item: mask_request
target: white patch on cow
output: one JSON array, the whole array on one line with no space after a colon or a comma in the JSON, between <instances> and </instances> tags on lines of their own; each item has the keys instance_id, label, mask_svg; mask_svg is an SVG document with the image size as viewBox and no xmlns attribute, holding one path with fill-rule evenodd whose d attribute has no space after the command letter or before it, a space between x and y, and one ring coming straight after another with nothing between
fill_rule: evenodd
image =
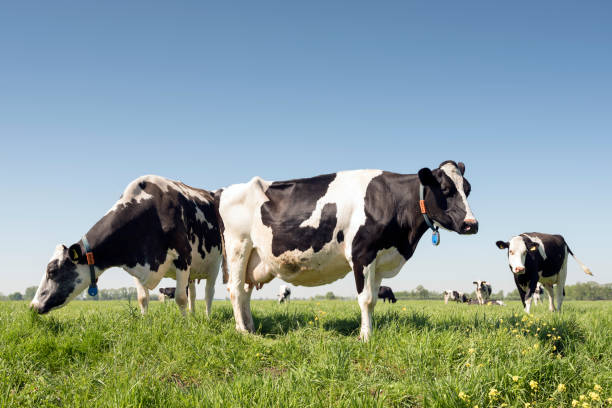
<instances>
[{"instance_id":1,"label":"white patch on cow","mask_svg":"<svg viewBox=\"0 0 612 408\"><path fill-rule=\"evenodd\" d=\"M154 289L162 278L166 276L176 278L173 261L179 257L178 252L174 249L170 249L166 255L165 261L162 263L156 271L152 270L150 265L146 263L143 265L137 264L133 267L129 267L125 265L121 266L120 267L130 274L138 279L142 284L142 285L150 290Z\"/></svg>"},{"instance_id":2,"label":"white patch on cow","mask_svg":"<svg viewBox=\"0 0 612 408\"><path fill-rule=\"evenodd\" d=\"M539 238L534 236L530 236L526 234L523 234L523 236L527 237L532 241L538 244L538 250L543 259L546 260L547 258L543 241Z\"/></svg>"},{"instance_id":3,"label":"white patch on cow","mask_svg":"<svg viewBox=\"0 0 612 408\"><path fill-rule=\"evenodd\" d=\"M392 278L398 274L402 266L405 264L406 260L395 247L388 248L378 251L376 258L376 277L384 279Z\"/></svg>"},{"instance_id":4,"label":"white patch on cow","mask_svg":"<svg viewBox=\"0 0 612 408\"><path fill-rule=\"evenodd\" d=\"M449 178L453 181L457 190L459 194L462 199L465 209L466 213L464 220L475 220L475 217L472 212L467 200L465 193L463 181L463 177L456 166L450 162L446 164L439 168L444 171Z\"/></svg>"}]
</instances>

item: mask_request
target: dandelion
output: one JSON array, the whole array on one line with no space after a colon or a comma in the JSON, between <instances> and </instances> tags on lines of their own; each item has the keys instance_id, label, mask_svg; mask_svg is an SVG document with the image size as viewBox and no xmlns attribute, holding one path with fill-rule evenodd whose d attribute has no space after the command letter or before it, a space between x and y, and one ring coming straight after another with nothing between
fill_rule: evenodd
<instances>
[{"instance_id":1,"label":"dandelion","mask_svg":"<svg viewBox=\"0 0 612 408\"><path fill-rule=\"evenodd\" d=\"M519 331L516 329L512 329L512 333L516 333Z\"/></svg>"},{"instance_id":2,"label":"dandelion","mask_svg":"<svg viewBox=\"0 0 612 408\"><path fill-rule=\"evenodd\" d=\"M531 403L527 402L524 404L524 408L529 408L531 407Z\"/></svg>"},{"instance_id":3,"label":"dandelion","mask_svg":"<svg viewBox=\"0 0 612 408\"><path fill-rule=\"evenodd\" d=\"M313 323L313 321L309 321L308 324L312 325Z\"/></svg>"},{"instance_id":4,"label":"dandelion","mask_svg":"<svg viewBox=\"0 0 612 408\"><path fill-rule=\"evenodd\" d=\"M503 323L505 321L502 319L500 319L500 323Z\"/></svg>"},{"instance_id":5,"label":"dandelion","mask_svg":"<svg viewBox=\"0 0 612 408\"><path fill-rule=\"evenodd\" d=\"M582 404L582 408L589 408L591 407L589 403L587 402L583 402Z\"/></svg>"},{"instance_id":6,"label":"dandelion","mask_svg":"<svg viewBox=\"0 0 612 408\"><path fill-rule=\"evenodd\" d=\"M496 389L495 388L491 388L488 394L488 395L491 400L495 400L496 399L500 396L500 392Z\"/></svg>"},{"instance_id":7,"label":"dandelion","mask_svg":"<svg viewBox=\"0 0 612 408\"><path fill-rule=\"evenodd\" d=\"M512 379L514 382L518 382L519 380L519 376L514 375L513 377L512 375Z\"/></svg>"},{"instance_id":8,"label":"dandelion","mask_svg":"<svg viewBox=\"0 0 612 408\"><path fill-rule=\"evenodd\" d=\"M465 366L469 368L470 366L471 368L471 365L468 361L467 363L466 361Z\"/></svg>"},{"instance_id":9,"label":"dandelion","mask_svg":"<svg viewBox=\"0 0 612 408\"><path fill-rule=\"evenodd\" d=\"M468 351L468 353L473 354L475 351L475 349L473 348L469 348Z\"/></svg>"},{"instance_id":10,"label":"dandelion","mask_svg":"<svg viewBox=\"0 0 612 408\"><path fill-rule=\"evenodd\" d=\"M527 316L523 316L521 320L523 322L527 321L528 319L528 317Z\"/></svg>"},{"instance_id":11,"label":"dandelion","mask_svg":"<svg viewBox=\"0 0 612 408\"><path fill-rule=\"evenodd\" d=\"M602 391L602 387L598 384L594 384L594 385L593 389L598 392L601 392Z\"/></svg>"},{"instance_id":12,"label":"dandelion","mask_svg":"<svg viewBox=\"0 0 612 408\"><path fill-rule=\"evenodd\" d=\"M586 396L582 394L579 396L579 400L582 401L584 401L586 398Z\"/></svg>"},{"instance_id":13,"label":"dandelion","mask_svg":"<svg viewBox=\"0 0 612 408\"><path fill-rule=\"evenodd\" d=\"M560 383L557 388L557 391L560 393L562 393L566 391L566 385L562 383Z\"/></svg>"},{"instance_id":14,"label":"dandelion","mask_svg":"<svg viewBox=\"0 0 612 408\"><path fill-rule=\"evenodd\" d=\"M553 350L553 351L557 349L557 348L554 344L552 348Z\"/></svg>"},{"instance_id":15,"label":"dandelion","mask_svg":"<svg viewBox=\"0 0 612 408\"><path fill-rule=\"evenodd\" d=\"M314 321L318 320L318 316L315 316L314 320L316 320Z\"/></svg>"},{"instance_id":16,"label":"dandelion","mask_svg":"<svg viewBox=\"0 0 612 408\"><path fill-rule=\"evenodd\" d=\"M406 311L407 310L406 307L402 307L402 311Z\"/></svg>"},{"instance_id":17,"label":"dandelion","mask_svg":"<svg viewBox=\"0 0 612 408\"><path fill-rule=\"evenodd\" d=\"M589 392L589 397L594 401L600 401L600 395L598 393L594 392Z\"/></svg>"},{"instance_id":18,"label":"dandelion","mask_svg":"<svg viewBox=\"0 0 612 408\"><path fill-rule=\"evenodd\" d=\"M534 380L530 380L529 383L529 385L534 392L538 390L538 382Z\"/></svg>"},{"instance_id":19,"label":"dandelion","mask_svg":"<svg viewBox=\"0 0 612 408\"><path fill-rule=\"evenodd\" d=\"M606 403L609 405L612 405L612 397L606 399Z\"/></svg>"},{"instance_id":20,"label":"dandelion","mask_svg":"<svg viewBox=\"0 0 612 408\"><path fill-rule=\"evenodd\" d=\"M579 401L574 399L573 399L571 403L572 408L573 407L577 407L579 403Z\"/></svg>"},{"instance_id":21,"label":"dandelion","mask_svg":"<svg viewBox=\"0 0 612 408\"><path fill-rule=\"evenodd\" d=\"M470 397L465 392L461 391L460 391L458 395L458 396L462 401L467 402L469 401Z\"/></svg>"}]
</instances>

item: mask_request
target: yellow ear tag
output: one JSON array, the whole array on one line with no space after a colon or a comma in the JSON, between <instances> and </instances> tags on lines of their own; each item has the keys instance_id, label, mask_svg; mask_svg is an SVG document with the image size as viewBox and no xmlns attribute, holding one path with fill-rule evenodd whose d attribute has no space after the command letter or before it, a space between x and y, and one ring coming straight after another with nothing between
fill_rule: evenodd
<instances>
[{"instance_id":1,"label":"yellow ear tag","mask_svg":"<svg viewBox=\"0 0 612 408\"><path fill-rule=\"evenodd\" d=\"M72 259L75 261L79 260L78 259L78 254L76 250L74 249L73 248L72 255Z\"/></svg>"},{"instance_id":2,"label":"yellow ear tag","mask_svg":"<svg viewBox=\"0 0 612 408\"><path fill-rule=\"evenodd\" d=\"M530 248L530 252L531 250L532 252L537 250L537 246L533 246Z\"/></svg>"}]
</instances>

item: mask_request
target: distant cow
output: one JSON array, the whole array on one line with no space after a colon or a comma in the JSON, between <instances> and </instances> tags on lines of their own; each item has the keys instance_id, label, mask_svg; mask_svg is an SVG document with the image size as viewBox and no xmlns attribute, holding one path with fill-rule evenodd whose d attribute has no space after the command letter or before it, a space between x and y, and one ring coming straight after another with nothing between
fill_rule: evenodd
<instances>
[{"instance_id":1,"label":"distant cow","mask_svg":"<svg viewBox=\"0 0 612 408\"><path fill-rule=\"evenodd\" d=\"M485 301L486 306L487 305L494 305L505 306L505 304L502 300L490 299L489 299Z\"/></svg>"},{"instance_id":2,"label":"distant cow","mask_svg":"<svg viewBox=\"0 0 612 408\"><path fill-rule=\"evenodd\" d=\"M391 288L387 286L380 286L378 293L378 298L382 298L385 303L387 299L389 302L394 303L397 301Z\"/></svg>"},{"instance_id":3,"label":"distant cow","mask_svg":"<svg viewBox=\"0 0 612 408\"><path fill-rule=\"evenodd\" d=\"M69 247L62 245L56 247L31 305L40 315L63 306L89 286L88 292L93 296L97 293L97 280L104 271L112 267L121 267L135 278L141 312L146 313L149 297L148 290L156 287L163 277L175 278L180 289L189 286L189 297L180 290L174 299L184 314L188 301L191 312L195 311L195 279L207 279L205 296L207 314L210 314L215 282L222 257L221 235L214 193L188 186L180 182L157 176L143 176L131 182L111 209L78 241Z\"/></svg>"},{"instance_id":4,"label":"distant cow","mask_svg":"<svg viewBox=\"0 0 612 408\"><path fill-rule=\"evenodd\" d=\"M535 306L537 306L541 299L541 297L544 293L544 287L541 282L538 281L536 288L533 295L533 299L535 303Z\"/></svg>"},{"instance_id":5,"label":"distant cow","mask_svg":"<svg viewBox=\"0 0 612 408\"><path fill-rule=\"evenodd\" d=\"M445 305L446 304L447 304L449 300L458 302L459 303L464 303L469 301L468 297L462 292L460 292L452 290L447 290L443 292Z\"/></svg>"},{"instance_id":6,"label":"distant cow","mask_svg":"<svg viewBox=\"0 0 612 408\"><path fill-rule=\"evenodd\" d=\"M488 282L479 280L472 283L476 285L476 296L478 301L481 305L484 304L487 299L489 299L492 292L492 290L491 286Z\"/></svg>"},{"instance_id":7,"label":"distant cow","mask_svg":"<svg viewBox=\"0 0 612 408\"><path fill-rule=\"evenodd\" d=\"M168 287L166 288L159 288L160 296L160 300L163 302L166 298L171 299L175 299L175 294L176 288L174 287ZM189 285L186 288L186 294L188 294Z\"/></svg>"},{"instance_id":8,"label":"distant cow","mask_svg":"<svg viewBox=\"0 0 612 408\"><path fill-rule=\"evenodd\" d=\"M237 330L254 332L254 325L249 304L253 286L259 288L276 277L295 285L318 286L330 283L342 278L353 270L361 313L360 339L367 342L372 328L372 316L381 280L395 276L412 256L422 236L431 228L437 233L437 226L465 235L477 233L478 224L467 201L471 187L464 177L465 165L446 160L436 169L423 168L416 174L401 174L375 170L344 171L310 178L273 182L256 177L246 183L233 185L223 190L220 195L219 213L223 222L223 236L227 257L229 288Z\"/></svg>"},{"instance_id":9,"label":"distant cow","mask_svg":"<svg viewBox=\"0 0 612 408\"><path fill-rule=\"evenodd\" d=\"M279 292L277 296L278 298L278 302L281 303L285 302L289 303L290 299L291 292L290 288L286 285L281 285L279 288Z\"/></svg>"},{"instance_id":10,"label":"distant cow","mask_svg":"<svg viewBox=\"0 0 612 408\"><path fill-rule=\"evenodd\" d=\"M512 238L509 242L501 241L496 242L497 247L501 249L508 249L508 259L510 269L514 275L514 279L526 312L529 313L532 299L536 290L538 281L542 282L549 295L549 311L555 311L553 287L556 283L557 310L561 310L564 294L564 288L567 275L567 256L569 252L587 275L592 275L591 270L576 258L561 235L554 235L539 233L524 233Z\"/></svg>"}]
</instances>

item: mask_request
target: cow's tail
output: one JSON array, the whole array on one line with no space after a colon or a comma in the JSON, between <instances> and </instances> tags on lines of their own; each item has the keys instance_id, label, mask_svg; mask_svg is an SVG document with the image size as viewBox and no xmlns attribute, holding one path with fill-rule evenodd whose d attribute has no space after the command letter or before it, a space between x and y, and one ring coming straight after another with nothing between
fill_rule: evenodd
<instances>
[{"instance_id":1,"label":"cow's tail","mask_svg":"<svg viewBox=\"0 0 612 408\"><path fill-rule=\"evenodd\" d=\"M567 247L568 251L571 256L573 257L583 270L586 274L593 276L593 274L590 269L577 258L573 253L569 247L568 245Z\"/></svg>"}]
</instances>

